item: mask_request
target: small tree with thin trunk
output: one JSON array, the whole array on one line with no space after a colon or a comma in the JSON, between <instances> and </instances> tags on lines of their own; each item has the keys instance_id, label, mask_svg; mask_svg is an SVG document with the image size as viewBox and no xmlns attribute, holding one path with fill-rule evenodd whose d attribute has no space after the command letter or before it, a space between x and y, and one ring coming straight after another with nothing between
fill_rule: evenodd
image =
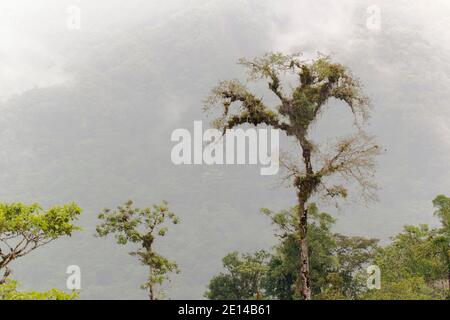
<instances>
[{"instance_id":1,"label":"small tree with thin trunk","mask_svg":"<svg viewBox=\"0 0 450 320\"><path fill-rule=\"evenodd\" d=\"M335 184L331 178L340 175L344 181L355 180L363 189L365 196L373 199L375 186L371 181L374 171L374 156L379 153L379 147L374 143L373 138L364 133L361 124L367 119L369 111L368 98L362 94L361 86L346 67L341 64L331 62L330 57L320 56L310 61L300 61L300 54L286 55L279 53L270 53L252 60L241 59L239 63L248 69L249 81L267 81L269 90L275 95L279 102L276 108L271 108L260 98L238 80L224 81L217 86L206 101L205 111L209 111L215 106L219 106L224 111L213 123L215 127L225 131L243 124L272 126L285 132L286 136L293 137L299 143L301 156L298 162L281 161L289 172L288 176L296 190L298 200L300 264L297 286L297 293L301 299L311 299L311 287L309 267L309 256L307 240L308 216L308 204L311 198L319 193L333 198L347 196L347 190L344 184ZM346 104L354 116L356 133L337 140L327 152L315 145L309 135L310 128L324 110L329 100L334 98ZM282 83L290 78L294 78L296 82L288 94L284 89Z\"/></svg>"},{"instance_id":2,"label":"small tree with thin trunk","mask_svg":"<svg viewBox=\"0 0 450 320\"><path fill-rule=\"evenodd\" d=\"M168 278L167 274L170 272L179 272L177 264L156 252L154 246L154 241L158 236L163 237L169 229L165 225L168 221L176 225L179 221L177 216L169 210L167 202L162 202L162 204L142 209L133 207L133 203L130 199L122 206L118 206L116 210L104 209L97 217L105 222L98 225L96 229L98 237L103 237L113 233L118 244L125 245L129 242L139 244L140 247L135 251L130 252L130 255L138 257L139 261L144 265L148 267L149 273L147 281L141 287L148 290L149 300L157 300L160 295L157 291L157 286L161 286Z\"/></svg>"}]
</instances>

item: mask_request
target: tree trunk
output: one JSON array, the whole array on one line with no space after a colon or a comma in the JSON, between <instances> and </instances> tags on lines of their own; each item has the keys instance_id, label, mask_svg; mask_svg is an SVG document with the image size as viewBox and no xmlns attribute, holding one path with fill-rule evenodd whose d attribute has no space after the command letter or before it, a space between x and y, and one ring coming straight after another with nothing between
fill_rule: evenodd
<instances>
[{"instance_id":1,"label":"tree trunk","mask_svg":"<svg viewBox=\"0 0 450 320\"><path fill-rule=\"evenodd\" d=\"M154 286L149 286L149 299L151 300L155 300L154 296L153 287Z\"/></svg>"},{"instance_id":2,"label":"tree trunk","mask_svg":"<svg viewBox=\"0 0 450 320\"><path fill-rule=\"evenodd\" d=\"M153 285L154 284L150 283L150 279L152 274L152 269L150 265L149 268L149 288L148 286L149 292L149 299L151 300L155 300L155 297Z\"/></svg>"},{"instance_id":3,"label":"tree trunk","mask_svg":"<svg viewBox=\"0 0 450 320\"><path fill-rule=\"evenodd\" d=\"M308 214L305 202L303 200L299 200L299 235L300 263L300 270L299 275L297 281L297 293L301 299L306 300L311 300L311 285L310 278L309 255L307 239L307 233L308 229L307 214Z\"/></svg>"},{"instance_id":4,"label":"tree trunk","mask_svg":"<svg viewBox=\"0 0 450 320\"><path fill-rule=\"evenodd\" d=\"M0 279L0 285L4 284L6 281L6 280L11 273L11 271L8 267L4 267L4 271L5 270L3 275Z\"/></svg>"},{"instance_id":5,"label":"tree trunk","mask_svg":"<svg viewBox=\"0 0 450 320\"><path fill-rule=\"evenodd\" d=\"M296 134L298 140L299 140L302 151L302 155L305 167L306 175L303 180L303 181L296 185L298 189L298 201L299 205L298 209L299 221L299 249L300 257L299 273L297 281L297 295L304 300L311 300L311 285L309 259L309 254L307 238L308 224L307 202L315 188L314 172L312 166L311 156L312 146L310 142L306 138L306 130L302 130Z\"/></svg>"}]
</instances>

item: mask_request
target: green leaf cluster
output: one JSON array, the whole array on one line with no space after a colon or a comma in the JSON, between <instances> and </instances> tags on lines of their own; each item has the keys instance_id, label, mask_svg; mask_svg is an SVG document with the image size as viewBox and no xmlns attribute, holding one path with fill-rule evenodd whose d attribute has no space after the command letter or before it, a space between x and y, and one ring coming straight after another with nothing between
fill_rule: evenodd
<instances>
[{"instance_id":1,"label":"green leaf cluster","mask_svg":"<svg viewBox=\"0 0 450 320\"><path fill-rule=\"evenodd\" d=\"M5 283L0 285L0 300L73 300L78 298L78 293L66 293L62 291L55 289L51 289L45 292L31 291L19 291L17 290L19 283L16 281L11 280L7 280Z\"/></svg>"}]
</instances>

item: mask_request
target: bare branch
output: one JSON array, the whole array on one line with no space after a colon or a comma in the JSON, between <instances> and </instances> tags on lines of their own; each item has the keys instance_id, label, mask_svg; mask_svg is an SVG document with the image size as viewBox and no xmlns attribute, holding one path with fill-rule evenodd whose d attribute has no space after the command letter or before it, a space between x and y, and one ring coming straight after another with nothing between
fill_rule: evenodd
<instances>
[{"instance_id":1,"label":"bare branch","mask_svg":"<svg viewBox=\"0 0 450 320\"><path fill-rule=\"evenodd\" d=\"M334 154L322 154L322 159L323 165L319 172L322 177L327 177L337 173L347 181L353 180L361 187L363 191L369 198L373 198L373 192L377 187L371 180L374 174L376 167L374 157L381 153L380 147L374 142L374 137L369 136L360 130L357 134L341 139L334 147ZM341 186L335 186L327 191L332 195L339 195L346 196L346 190Z\"/></svg>"}]
</instances>

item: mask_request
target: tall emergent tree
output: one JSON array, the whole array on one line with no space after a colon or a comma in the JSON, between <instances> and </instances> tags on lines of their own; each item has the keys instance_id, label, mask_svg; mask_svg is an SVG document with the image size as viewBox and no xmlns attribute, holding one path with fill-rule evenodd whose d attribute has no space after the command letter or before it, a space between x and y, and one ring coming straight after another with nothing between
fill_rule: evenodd
<instances>
[{"instance_id":1,"label":"tall emergent tree","mask_svg":"<svg viewBox=\"0 0 450 320\"><path fill-rule=\"evenodd\" d=\"M105 221L97 226L97 236L103 237L113 233L118 244L125 245L129 242L141 245L136 251L130 252L130 255L138 257L139 261L149 269L149 273L148 280L142 285L142 289L148 289L150 301L158 299L158 295L156 291L156 286L161 284L168 278L167 273L172 272L179 272L178 265L174 262L169 260L155 251L154 246L154 242L157 236L163 237L169 229L164 224L169 221L176 225L179 221L175 214L169 211L167 202L163 201L162 204L142 209L133 207L133 203L130 199L122 206L118 206L116 210L104 209L98 216L98 218Z\"/></svg>"},{"instance_id":2,"label":"tall emergent tree","mask_svg":"<svg viewBox=\"0 0 450 320\"><path fill-rule=\"evenodd\" d=\"M39 204L26 205L22 203L0 203L0 285L5 283L11 272L9 264L16 259L24 256L32 251L53 241L63 236L71 236L73 232L81 229L73 223L81 213L81 209L74 203L67 204L63 206L55 206L47 210L43 210Z\"/></svg>"},{"instance_id":3,"label":"tall emergent tree","mask_svg":"<svg viewBox=\"0 0 450 320\"><path fill-rule=\"evenodd\" d=\"M374 172L374 156L379 153L379 147L374 143L373 139L362 131L361 125L368 116L369 110L368 98L363 95L359 82L352 75L348 69L341 64L331 62L328 57L320 56L311 61L302 61L299 54L289 55L278 53L271 53L252 60L241 59L239 63L248 69L250 81L266 80L268 87L279 101L278 107L272 109L238 80L224 81L214 88L211 95L206 101L205 112L218 105L223 109L223 114L213 122L215 126L225 131L244 124L256 125L267 125L284 131L287 136L292 137L300 144L302 166L296 166L297 161L285 164L297 194L299 223L298 227L300 255L300 263L297 290L298 295L304 299L311 299L311 286L307 238L308 220L308 204L313 196L321 192L324 196L337 197L347 197L347 190L343 185L330 182L330 177L340 175L344 181L355 180L368 197L373 197L374 185L370 180ZM347 105L354 116L356 134L339 139L328 152L315 145L309 135L311 126L325 109L325 105L332 98L339 100ZM287 94L281 83L290 76L296 79L296 84L291 84L292 90Z\"/></svg>"}]
</instances>

